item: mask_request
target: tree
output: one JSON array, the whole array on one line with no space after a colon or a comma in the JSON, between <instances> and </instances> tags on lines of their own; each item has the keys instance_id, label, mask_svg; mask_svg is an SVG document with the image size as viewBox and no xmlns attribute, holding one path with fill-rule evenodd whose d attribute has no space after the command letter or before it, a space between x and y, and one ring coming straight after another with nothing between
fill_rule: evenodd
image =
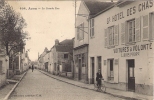
<instances>
[{"instance_id":1,"label":"tree","mask_svg":"<svg viewBox=\"0 0 154 100\"><path fill-rule=\"evenodd\" d=\"M20 13L16 13L10 5L6 3L3 4L5 5L3 5L1 10L0 11L0 34L1 38L0 40L2 44L3 45L4 45L6 49L6 53L10 58L12 50L14 53L22 51L23 47L24 49L25 44L25 40L28 39L28 33L23 31L23 30L27 25L24 18L22 17Z\"/></svg>"}]
</instances>

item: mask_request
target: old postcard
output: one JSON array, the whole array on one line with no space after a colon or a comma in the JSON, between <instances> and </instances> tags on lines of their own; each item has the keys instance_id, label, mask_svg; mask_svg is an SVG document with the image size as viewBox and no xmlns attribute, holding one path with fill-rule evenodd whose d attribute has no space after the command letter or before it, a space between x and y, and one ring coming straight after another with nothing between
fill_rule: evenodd
<instances>
[{"instance_id":1,"label":"old postcard","mask_svg":"<svg viewBox=\"0 0 154 100\"><path fill-rule=\"evenodd\" d=\"M154 46L154 0L0 0L0 100L153 100L153 86Z\"/></svg>"}]
</instances>

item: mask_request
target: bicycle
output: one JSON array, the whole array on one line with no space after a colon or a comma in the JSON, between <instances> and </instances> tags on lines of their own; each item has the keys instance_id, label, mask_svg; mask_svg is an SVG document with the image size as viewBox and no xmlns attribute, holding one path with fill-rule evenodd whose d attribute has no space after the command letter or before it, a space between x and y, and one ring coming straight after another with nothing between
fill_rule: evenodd
<instances>
[{"instance_id":1,"label":"bicycle","mask_svg":"<svg viewBox=\"0 0 154 100\"><path fill-rule=\"evenodd\" d=\"M100 82L102 83L101 86L98 86L97 83L94 83L94 89L101 92L105 92L106 90L106 88L104 84L104 81ZM104 80L103 78L102 80Z\"/></svg>"}]
</instances>

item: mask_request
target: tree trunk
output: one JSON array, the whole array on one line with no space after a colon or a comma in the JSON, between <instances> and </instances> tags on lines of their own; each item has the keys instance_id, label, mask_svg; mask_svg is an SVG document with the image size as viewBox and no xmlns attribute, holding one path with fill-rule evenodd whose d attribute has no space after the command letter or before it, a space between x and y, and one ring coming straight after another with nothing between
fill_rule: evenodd
<instances>
[{"instance_id":1,"label":"tree trunk","mask_svg":"<svg viewBox=\"0 0 154 100\"><path fill-rule=\"evenodd\" d=\"M8 45L7 43L6 46L6 53L9 57L10 55L9 54Z\"/></svg>"}]
</instances>

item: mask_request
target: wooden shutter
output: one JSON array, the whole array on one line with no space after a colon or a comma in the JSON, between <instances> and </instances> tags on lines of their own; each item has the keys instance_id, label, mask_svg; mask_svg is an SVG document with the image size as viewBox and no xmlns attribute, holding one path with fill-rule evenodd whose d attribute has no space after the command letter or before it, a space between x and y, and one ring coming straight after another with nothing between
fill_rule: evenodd
<instances>
[{"instance_id":1,"label":"wooden shutter","mask_svg":"<svg viewBox=\"0 0 154 100\"><path fill-rule=\"evenodd\" d=\"M154 12L152 13L150 13L149 20L150 18L149 27L149 38L150 40L154 40Z\"/></svg>"},{"instance_id":2,"label":"wooden shutter","mask_svg":"<svg viewBox=\"0 0 154 100\"><path fill-rule=\"evenodd\" d=\"M125 44L125 23L121 23L121 44Z\"/></svg>"},{"instance_id":3,"label":"wooden shutter","mask_svg":"<svg viewBox=\"0 0 154 100\"><path fill-rule=\"evenodd\" d=\"M82 25L82 32L83 30L82 35L82 39L84 39L84 22Z\"/></svg>"},{"instance_id":4,"label":"wooden shutter","mask_svg":"<svg viewBox=\"0 0 154 100\"><path fill-rule=\"evenodd\" d=\"M114 28L114 45L117 46L118 46L119 42L119 25L115 25Z\"/></svg>"},{"instance_id":5,"label":"wooden shutter","mask_svg":"<svg viewBox=\"0 0 154 100\"><path fill-rule=\"evenodd\" d=\"M77 40L79 40L79 27L77 27Z\"/></svg>"},{"instance_id":6,"label":"wooden shutter","mask_svg":"<svg viewBox=\"0 0 154 100\"><path fill-rule=\"evenodd\" d=\"M140 16L139 18L135 18L135 40L136 42L140 42L141 38L139 37L141 37L140 32L140 23L141 25L140 20Z\"/></svg>"},{"instance_id":7,"label":"wooden shutter","mask_svg":"<svg viewBox=\"0 0 154 100\"><path fill-rule=\"evenodd\" d=\"M108 47L108 28L104 30L104 44L105 48Z\"/></svg>"},{"instance_id":8,"label":"wooden shutter","mask_svg":"<svg viewBox=\"0 0 154 100\"><path fill-rule=\"evenodd\" d=\"M110 60L107 60L107 81L109 76L110 78Z\"/></svg>"},{"instance_id":9,"label":"wooden shutter","mask_svg":"<svg viewBox=\"0 0 154 100\"><path fill-rule=\"evenodd\" d=\"M113 66L114 74L114 83L118 83L119 81L119 59L117 58L115 59L114 60L114 68Z\"/></svg>"},{"instance_id":10,"label":"wooden shutter","mask_svg":"<svg viewBox=\"0 0 154 100\"><path fill-rule=\"evenodd\" d=\"M94 19L92 19L92 36L94 36Z\"/></svg>"},{"instance_id":11,"label":"wooden shutter","mask_svg":"<svg viewBox=\"0 0 154 100\"><path fill-rule=\"evenodd\" d=\"M82 24L80 24L79 33L79 40L83 39L82 38Z\"/></svg>"},{"instance_id":12,"label":"wooden shutter","mask_svg":"<svg viewBox=\"0 0 154 100\"><path fill-rule=\"evenodd\" d=\"M144 17L143 15L143 27L142 30L143 28L142 34L143 32L143 40L149 40L149 15L145 15Z\"/></svg>"}]
</instances>

